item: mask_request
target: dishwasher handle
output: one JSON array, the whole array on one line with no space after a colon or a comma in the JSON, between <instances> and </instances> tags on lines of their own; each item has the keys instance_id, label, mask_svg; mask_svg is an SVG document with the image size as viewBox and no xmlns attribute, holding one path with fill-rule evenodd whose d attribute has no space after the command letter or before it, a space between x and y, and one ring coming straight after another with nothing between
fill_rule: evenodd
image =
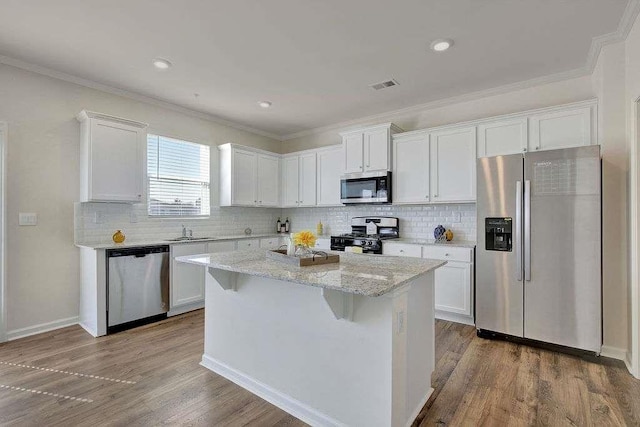
<instances>
[{"instance_id":1,"label":"dishwasher handle","mask_svg":"<svg viewBox=\"0 0 640 427\"><path fill-rule=\"evenodd\" d=\"M145 256L149 254L162 253L169 253L169 245L162 245L160 246L134 247L129 248L115 249L110 249L106 251L107 258L129 256L134 256L140 258Z\"/></svg>"}]
</instances>

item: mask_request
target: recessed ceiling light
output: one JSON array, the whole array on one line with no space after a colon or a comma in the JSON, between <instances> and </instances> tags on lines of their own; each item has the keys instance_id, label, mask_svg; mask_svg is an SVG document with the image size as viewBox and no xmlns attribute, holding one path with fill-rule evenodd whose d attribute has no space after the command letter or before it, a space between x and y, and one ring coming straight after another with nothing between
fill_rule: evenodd
<instances>
[{"instance_id":1,"label":"recessed ceiling light","mask_svg":"<svg viewBox=\"0 0 640 427\"><path fill-rule=\"evenodd\" d=\"M267 108L271 107L272 103L269 101L260 101L258 104L259 106L263 108Z\"/></svg>"},{"instance_id":2,"label":"recessed ceiling light","mask_svg":"<svg viewBox=\"0 0 640 427\"><path fill-rule=\"evenodd\" d=\"M437 39L432 42L430 48L431 46L431 49L437 52L442 52L447 50L453 45L453 41L449 39Z\"/></svg>"},{"instance_id":3,"label":"recessed ceiling light","mask_svg":"<svg viewBox=\"0 0 640 427\"><path fill-rule=\"evenodd\" d=\"M161 58L157 58L153 60L153 64L156 68L164 70L169 68L172 66L171 62L165 59Z\"/></svg>"}]
</instances>

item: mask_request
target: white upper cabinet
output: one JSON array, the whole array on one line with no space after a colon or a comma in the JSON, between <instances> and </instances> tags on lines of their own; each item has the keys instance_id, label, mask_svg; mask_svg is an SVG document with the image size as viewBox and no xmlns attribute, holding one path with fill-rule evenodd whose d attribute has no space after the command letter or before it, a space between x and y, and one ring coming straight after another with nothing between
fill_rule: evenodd
<instances>
[{"instance_id":1,"label":"white upper cabinet","mask_svg":"<svg viewBox=\"0 0 640 427\"><path fill-rule=\"evenodd\" d=\"M276 154L271 154L247 147L225 144L218 147L220 152L220 206L278 206L280 191L280 170L280 156Z\"/></svg>"},{"instance_id":2,"label":"white upper cabinet","mask_svg":"<svg viewBox=\"0 0 640 427\"><path fill-rule=\"evenodd\" d=\"M257 171L257 193L258 205L263 206L269 206L274 207L279 205L279 178L280 180L279 169L280 159L276 156L263 154L259 154L257 160L258 164Z\"/></svg>"},{"instance_id":3,"label":"white upper cabinet","mask_svg":"<svg viewBox=\"0 0 640 427\"><path fill-rule=\"evenodd\" d=\"M401 132L401 129L391 123L387 123L362 129L341 133L343 144L343 152L344 158L343 165L344 173L374 172L391 170L391 138L394 133Z\"/></svg>"},{"instance_id":4,"label":"white upper cabinet","mask_svg":"<svg viewBox=\"0 0 640 427\"><path fill-rule=\"evenodd\" d=\"M386 171L390 169L390 129L384 128L364 131L364 172L381 171Z\"/></svg>"},{"instance_id":5,"label":"white upper cabinet","mask_svg":"<svg viewBox=\"0 0 640 427\"><path fill-rule=\"evenodd\" d=\"M476 126L471 126L437 131L430 133L430 169L431 202L462 202L475 201L476 161Z\"/></svg>"},{"instance_id":6,"label":"white upper cabinet","mask_svg":"<svg viewBox=\"0 0 640 427\"><path fill-rule=\"evenodd\" d=\"M546 150L591 145L595 143L591 133L593 109L590 106L589 107L574 108L557 111L552 111L531 115L529 119L529 151Z\"/></svg>"},{"instance_id":7,"label":"white upper cabinet","mask_svg":"<svg viewBox=\"0 0 640 427\"><path fill-rule=\"evenodd\" d=\"M394 203L428 203L430 200L429 178L430 180L429 165L430 154L429 149L429 135L426 133L404 137L400 136L394 137L393 144L393 157L392 198Z\"/></svg>"},{"instance_id":8,"label":"white upper cabinet","mask_svg":"<svg viewBox=\"0 0 640 427\"><path fill-rule=\"evenodd\" d=\"M299 156L299 206L316 206L316 152L302 155Z\"/></svg>"},{"instance_id":9,"label":"white upper cabinet","mask_svg":"<svg viewBox=\"0 0 640 427\"><path fill-rule=\"evenodd\" d=\"M141 202L145 201L146 161L146 124L106 115L82 110L76 118L81 122L81 150L80 155L81 163L80 168L81 172L80 183L81 190L80 201L115 202L126 202L130 203Z\"/></svg>"},{"instance_id":10,"label":"white upper cabinet","mask_svg":"<svg viewBox=\"0 0 640 427\"><path fill-rule=\"evenodd\" d=\"M236 149L233 152L233 162L232 203L234 205L239 205L252 206L257 204L257 191L256 187L257 177L257 154L253 152Z\"/></svg>"},{"instance_id":11,"label":"white upper cabinet","mask_svg":"<svg viewBox=\"0 0 640 427\"><path fill-rule=\"evenodd\" d=\"M282 207L316 206L316 153L312 152L298 155L286 155L282 161Z\"/></svg>"},{"instance_id":12,"label":"white upper cabinet","mask_svg":"<svg viewBox=\"0 0 640 427\"><path fill-rule=\"evenodd\" d=\"M363 172L364 168L363 164L364 148L364 136L362 132L359 132L343 136L344 156L344 169L345 173L352 173Z\"/></svg>"},{"instance_id":13,"label":"white upper cabinet","mask_svg":"<svg viewBox=\"0 0 640 427\"><path fill-rule=\"evenodd\" d=\"M338 146L333 148L318 151L317 156L317 205L322 206L334 206L341 205L340 198L340 177L342 173L342 147Z\"/></svg>"},{"instance_id":14,"label":"white upper cabinet","mask_svg":"<svg viewBox=\"0 0 640 427\"><path fill-rule=\"evenodd\" d=\"M487 157L520 153L531 151L537 151L566 148L597 144L596 129L597 104L594 100L530 111L481 121L478 125L478 140L477 149L478 157Z\"/></svg>"},{"instance_id":15,"label":"white upper cabinet","mask_svg":"<svg viewBox=\"0 0 640 427\"><path fill-rule=\"evenodd\" d=\"M478 157L488 157L520 153L527 151L527 117L512 118L514 119L499 120L487 123L483 123L478 126Z\"/></svg>"},{"instance_id":16,"label":"white upper cabinet","mask_svg":"<svg viewBox=\"0 0 640 427\"><path fill-rule=\"evenodd\" d=\"M290 157L285 157L282 161L282 207L297 207L299 203L299 196L298 192L299 184L299 161L297 156Z\"/></svg>"}]
</instances>

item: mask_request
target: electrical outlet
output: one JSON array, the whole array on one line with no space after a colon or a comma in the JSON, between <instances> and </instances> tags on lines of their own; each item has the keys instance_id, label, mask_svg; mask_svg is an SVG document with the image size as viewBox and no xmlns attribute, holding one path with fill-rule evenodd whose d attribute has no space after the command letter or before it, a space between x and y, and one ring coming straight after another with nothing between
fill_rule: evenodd
<instances>
[{"instance_id":1,"label":"electrical outlet","mask_svg":"<svg viewBox=\"0 0 640 427\"><path fill-rule=\"evenodd\" d=\"M35 213L19 213L19 225L22 226L33 226L37 225L37 214Z\"/></svg>"},{"instance_id":2,"label":"electrical outlet","mask_svg":"<svg viewBox=\"0 0 640 427\"><path fill-rule=\"evenodd\" d=\"M105 221L105 216L103 212L99 212L97 210L94 214L93 222L96 224L103 224Z\"/></svg>"}]
</instances>

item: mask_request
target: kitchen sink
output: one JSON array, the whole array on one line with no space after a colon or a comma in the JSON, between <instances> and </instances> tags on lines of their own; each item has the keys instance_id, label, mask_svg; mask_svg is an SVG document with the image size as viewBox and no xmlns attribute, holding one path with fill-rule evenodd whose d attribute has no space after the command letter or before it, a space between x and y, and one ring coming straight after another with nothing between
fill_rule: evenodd
<instances>
[{"instance_id":1,"label":"kitchen sink","mask_svg":"<svg viewBox=\"0 0 640 427\"><path fill-rule=\"evenodd\" d=\"M211 237L176 237L178 238L168 239L164 240L166 241L175 242L185 241L189 241L208 240L214 240L217 238Z\"/></svg>"}]
</instances>

